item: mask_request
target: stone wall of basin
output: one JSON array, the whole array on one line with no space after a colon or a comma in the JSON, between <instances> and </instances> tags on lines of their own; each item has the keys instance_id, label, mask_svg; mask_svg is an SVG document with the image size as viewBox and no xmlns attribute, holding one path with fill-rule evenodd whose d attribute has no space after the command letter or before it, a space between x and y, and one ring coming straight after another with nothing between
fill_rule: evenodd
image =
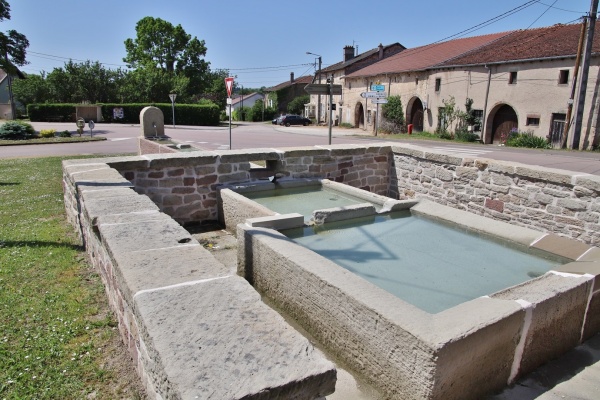
<instances>
[{"instance_id":1,"label":"stone wall of basin","mask_svg":"<svg viewBox=\"0 0 600 400\"><path fill-rule=\"evenodd\" d=\"M476 214L576 239L590 245L600 246L600 176L508 162L450 156L409 145L393 146L393 166L390 178L390 196L399 199L424 198Z\"/></svg>"}]
</instances>

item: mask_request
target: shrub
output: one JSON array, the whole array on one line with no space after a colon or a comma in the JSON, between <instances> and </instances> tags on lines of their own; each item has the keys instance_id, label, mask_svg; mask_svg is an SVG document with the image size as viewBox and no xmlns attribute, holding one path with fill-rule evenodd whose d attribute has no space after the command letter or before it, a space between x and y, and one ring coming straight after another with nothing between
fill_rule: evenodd
<instances>
[{"instance_id":1,"label":"shrub","mask_svg":"<svg viewBox=\"0 0 600 400\"><path fill-rule=\"evenodd\" d=\"M339 127L342 128L354 128L354 127L351 123L343 122L339 124Z\"/></svg>"},{"instance_id":2,"label":"shrub","mask_svg":"<svg viewBox=\"0 0 600 400\"><path fill-rule=\"evenodd\" d=\"M550 144L548 142L546 138L535 136L532 131L524 132L519 132L512 129L506 140L506 145L512 147L540 148L544 149L546 148L550 148Z\"/></svg>"},{"instance_id":3,"label":"shrub","mask_svg":"<svg viewBox=\"0 0 600 400\"><path fill-rule=\"evenodd\" d=\"M468 142L474 142L479 140L479 135L472 132L470 132L466 129L460 129L456 131L455 138L457 141Z\"/></svg>"},{"instance_id":4,"label":"shrub","mask_svg":"<svg viewBox=\"0 0 600 400\"><path fill-rule=\"evenodd\" d=\"M0 139L5 140L23 140L32 138L35 134L35 130L31 124L25 122L17 121L9 121L0 126Z\"/></svg>"},{"instance_id":5,"label":"shrub","mask_svg":"<svg viewBox=\"0 0 600 400\"><path fill-rule=\"evenodd\" d=\"M43 138L50 138L55 137L56 133L56 130L54 129L43 129L41 130L40 131L40 136Z\"/></svg>"},{"instance_id":6,"label":"shrub","mask_svg":"<svg viewBox=\"0 0 600 400\"><path fill-rule=\"evenodd\" d=\"M387 103L383 105L382 110L382 115L385 121L382 121L381 128L386 131L392 133L399 133L404 132L405 119L404 115L403 108L400 96L390 96Z\"/></svg>"},{"instance_id":7,"label":"shrub","mask_svg":"<svg viewBox=\"0 0 600 400\"><path fill-rule=\"evenodd\" d=\"M31 122L75 122L76 110L76 104L29 104L27 107L27 112Z\"/></svg>"},{"instance_id":8,"label":"shrub","mask_svg":"<svg viewBox=\"0 0 600 400\"><path fill-rule=\"evenodd\" d=\"M72 135L70 131L66 130L65 130L61 132L59 132L58 136L61 137L71 137Z\"/></svg>"}]
</instances>

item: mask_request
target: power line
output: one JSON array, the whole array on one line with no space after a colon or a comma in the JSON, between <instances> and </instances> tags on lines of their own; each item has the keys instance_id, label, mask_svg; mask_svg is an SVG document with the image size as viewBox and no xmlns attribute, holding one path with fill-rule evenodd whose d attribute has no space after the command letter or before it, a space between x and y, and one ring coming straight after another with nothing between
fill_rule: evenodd
<instances>
[{"instance_id":1,"label":"power line","mask_svg":"<svg viewBox=\"0 0 600 400\"><path fill-rule=\"evenodd\" d=\"M581 11L569 10L557 7L554 7L554 3L556 3L556 1L551 5L546 4L540 1L538 3L542 5L547 6L554 9L561 11L573 13L581 14L585 14L588 12L586 11Z\"/></svg>"}]
</instances>

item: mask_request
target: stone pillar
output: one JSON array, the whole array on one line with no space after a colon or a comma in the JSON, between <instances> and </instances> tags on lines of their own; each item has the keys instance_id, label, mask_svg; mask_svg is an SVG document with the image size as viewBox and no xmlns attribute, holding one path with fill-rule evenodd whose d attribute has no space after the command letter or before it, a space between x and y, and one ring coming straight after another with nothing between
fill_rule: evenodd
<instances>
[{"instance_id":1,"label":"stone pillar","mask_svg":"<svg viewBox=\"0 0 600 400\"><path fill-rule=\"evenodd\" d=\"M164 116L162 112L159 108L155 107L144 107L140 113L140 123L143 137L160 137L165 136L164 129Z\"/></svg>"}]
</instances>

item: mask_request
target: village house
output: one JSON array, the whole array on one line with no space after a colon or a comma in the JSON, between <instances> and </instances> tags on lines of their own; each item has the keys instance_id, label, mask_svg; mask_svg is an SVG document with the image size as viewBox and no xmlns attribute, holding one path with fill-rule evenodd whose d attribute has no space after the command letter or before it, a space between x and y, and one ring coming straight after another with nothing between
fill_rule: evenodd
<instances>
[{"instance_id":1,"label":"village house","mask_svg":"<svg viewBox=\"0 0 600 400\"><path fill-rule=\"evenodd\" d=\"M347 75L403 51L405 47L398 43L383 46L382 44L375 48L360 54L356 54L355 47L347 45L343 49L343 60L317 72L315 76L315 83L325 83L333 77L333 84L343 84L342 80ZM329 115L329 97L325 95L319 96L320 95L311 94L309 103L305 105L305 113L309 118L313 118L319 122L327 122ZM334 107L333 120L337 123L342 120L342 113L344 101L344 94L333 96L333 103Z\"/></svg>"},{"instance_id":2,"label":"village house","mask_svg":"<svg viewBox=\"0 0 600 400\"><path fill-rule=\"evenodd\" d=\"M254 92L249 94L243 95L239 95L232 99L231 106L231 111L232 113L236 110L243 107L250 108L254 105L256 101L264 101L264 95ZM230 108L227 104L226 109L226 115L229 116L229 112Z\"/></svg>"},{"instance_id":3,"label":"village house","mask_svg":"<svg viewBox=\"0 0 600 400\"><path fill-rule=\"evenodd\" d=\"M367 120L366 129L373 129L376 106L360 97L360 93L367 91L373 83L385 84L388 96L401 96L407 122L417 131L423 130L433 132L446 122L440 116L440 108L454 97L457 108L465 110L465 103L468 98L473 100L472 107L482 123L473 127L484 143L501 143L511 129L547 138L559 147L566 121L567 109L572 88L576 55L581 31L581 24L559 25L549 27L506 32L448 41L406 50L388 59L345 76L344 93L348 108L355 111L354 119L347 120L355 126L362 126L359 119L363 114ZM590 148L599 142L597 130L599 100L598 87L600 38L596 37L593 44L579 148ZM573 128L567 142L573 143Z\"/></svg>"},{"instance_id":4,"label":"village house","mask_svg":"<svg viewBox=\"0 0 600 400\"><path fill-rule=\"evenodd\" d=\"M269 94L268 95L265 100L267 107L276 107L278 115L287 113L287 107L289 103L297 97L308 95L308 94L304 89L305 86L313 81L313 76L303 76L296 79L292 71L290 74L290 80L269 88L264 91Z\"/></svg>"}]
</instances>

